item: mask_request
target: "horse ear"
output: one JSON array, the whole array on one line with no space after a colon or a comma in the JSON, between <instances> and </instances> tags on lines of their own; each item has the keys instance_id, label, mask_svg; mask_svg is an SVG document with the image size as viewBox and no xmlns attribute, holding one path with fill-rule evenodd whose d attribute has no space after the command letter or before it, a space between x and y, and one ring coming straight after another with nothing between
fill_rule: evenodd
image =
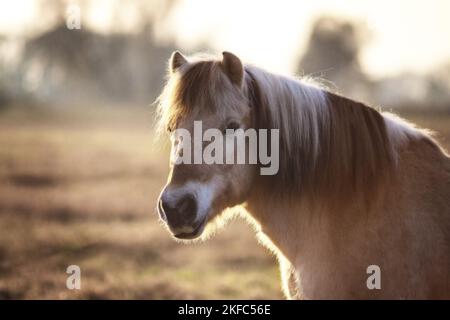
<instances>
[{"instance_id":1,"label":"horse ear","mask_svg":"<svg viewBox=\"0 0 450 320\"><path fill-rule=\"evenodd\" d=\"M222 52L223 56L222 65L225 72L229 78L232 82L233 83L240 87L242 86L244 74L244 68L242 63L240 59L235 55L229 52Z\"/></svg>"},{"instance_id":2,"label":"horse ear","mask_svg":"<svg viewBox=\"0 0 450 320\"><path fill-rule=\"evenodd\" d=\"M170 71L172 73L176 72L181 66L188 62L186 58L178 51L174 51L171 56L169 61Z\"/></svg>"}]
</instances>

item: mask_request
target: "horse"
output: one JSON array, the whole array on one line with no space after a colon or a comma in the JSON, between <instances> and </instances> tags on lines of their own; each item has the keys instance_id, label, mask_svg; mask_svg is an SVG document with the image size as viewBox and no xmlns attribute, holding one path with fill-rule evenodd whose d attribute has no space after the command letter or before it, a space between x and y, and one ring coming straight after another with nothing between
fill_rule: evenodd
<instances>
[{"instance_id":1,"label":"horse","mask_svg":"<svg viewBox=\"0 0 450 320\"><path fill-rule=\"evenodd\" d=\"M280 265L282 289L287 299L450 299L450 158L429 132L391 113L384 112L343 96L307 79L275 74L246 63L232 53L224 51L221 57L205 56L186 57L177 50L170 56L167 82L157 102L160 130L169 132L172 147L169 178L157 201L157 210L161 219L175 239L188 242L207 239L231 215L237 213L251 222L263 244L275 253ZM279 129L279 171L273 175L261 175L259 169L263 164L195 164L177 163L176 159L182 156L182 146L190 143L176 134L178 128L192 133L194 121L202 121L204 128L216 128L226 135L225 142L233 139L223 130L232 129Z\"/></svg>"}]
</instances>

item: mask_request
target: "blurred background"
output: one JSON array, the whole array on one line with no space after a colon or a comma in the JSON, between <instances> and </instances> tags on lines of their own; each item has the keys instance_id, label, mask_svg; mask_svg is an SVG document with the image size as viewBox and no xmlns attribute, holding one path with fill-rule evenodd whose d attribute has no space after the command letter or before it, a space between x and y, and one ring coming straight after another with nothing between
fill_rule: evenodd
<instances>
[{"instance_id":1,"label":"blurred background","mask_svg":"<svg viewBox=\"0 0 450 320\"><path fill-rule=\"evenodd\" d=\"M437 131L437 138L448 149L450 139L450 2L446 0L383 1L357 0L274 1L98 0L59 1L55 0L0 0L0 299L71 298L96 299L136 298L142 299L201 298L282 298L277 265L274 257L257 243L252 229L242 221L234 221L210 241L187 246L175 242L158 222L155 210L156 199L167 175L168 144L154 138L155 114L152 104L163 86L167 61L172 51L178 49L184 53L232 51L245 61L279 73L311 76L347 96L399 114L423 126ZM72 264L79 265L82 273L81 290L67 290L65 269Z\"/></svg>"}]
</instances>

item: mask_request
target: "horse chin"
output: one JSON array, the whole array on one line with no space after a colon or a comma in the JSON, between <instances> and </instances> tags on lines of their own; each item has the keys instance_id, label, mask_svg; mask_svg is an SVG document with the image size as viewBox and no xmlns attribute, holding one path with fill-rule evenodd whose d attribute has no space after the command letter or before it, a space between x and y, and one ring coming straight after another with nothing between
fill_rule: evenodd
<instances>
[{"instance_id":1,"label":"horse chin","mask_svg":"<svg viewBox=\"0 0 450 320\"><path fill-rule=\"evenodd\" d=\"M174 237L181 240L193 240L201 237L202 234L208 222L208 216L205 216L194 228L192 232L183 233L173 234Z\"/></svg>"}]
</instances>

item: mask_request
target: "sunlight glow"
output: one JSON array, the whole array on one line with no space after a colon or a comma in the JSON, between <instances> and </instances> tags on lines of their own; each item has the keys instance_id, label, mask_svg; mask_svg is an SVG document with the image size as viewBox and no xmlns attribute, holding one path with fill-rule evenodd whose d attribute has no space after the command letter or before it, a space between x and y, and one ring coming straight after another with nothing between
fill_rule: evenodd
<instances>
[{"instance_id":1,"label":"sunlight glow","mask_svg":"<svg viewBox=\"0 0 450 320\"><path fill-rule=\"evenodd\" d=\"M450 0L401 0L391 1L353 0L337 1L331 0L297 1L279 0L275 1L203 0L179 0L163 24L156 26L157 38L163 41L174 39L182 51L192 52L201 48L210 47L218 53L224 50L235 52L246 61L282 73L291 73L297 69L298 60L307 43L312 24L319 16L330 15L351 19L367 26L370 34L361 58L364 69L375 77L390 75L402 72L426 72L435 67L450 62ZM143 4L155 12L161 9L158 1L143 2L139 1L98 0L90 2L83 1L88 11L82 18L82 22L102 32L118 31L131 32L143 24L137 8ZM33 31L36 25L45 22L45 17L39 17L37 7L38 1L28 0L8 1L0 0L0 34L7 35ZM67 3L78 3L74 0Z\"/></svg>"},{"instance_id":2,"label":"sunlight glow","mask_svg":"<svg viewBox=\"0 0 450 320\"><path fill-rule=\"evenodd\" d=\"M190 48L209 42L217 51L228 50L238 52L244 59L279 72L292 72L296 67L299 51L303 50L310 31L311 24L318 16L329 15L352 19L367 25L372 35L367 47L363 53L362 62L365 69L375 77L404 71L424 72L437 65L450 62L450 24L448 17L450 10L450 2L445 0L421 1L400 0L396 1L383 0L379 1L359 0L334 1L330 0L300 1L244 1L232 0L224 2L205 0L191 1L183 0L170 19L169 31L181 45Z\"/></svg>"}]
</instances>

